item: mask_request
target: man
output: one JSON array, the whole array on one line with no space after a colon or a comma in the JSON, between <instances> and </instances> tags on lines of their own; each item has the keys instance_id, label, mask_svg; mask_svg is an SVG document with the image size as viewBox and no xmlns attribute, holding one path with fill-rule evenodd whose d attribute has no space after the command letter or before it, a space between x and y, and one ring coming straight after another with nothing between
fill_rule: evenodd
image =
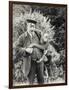
<instances>
[{"instance_id":1,"label":"man","mask_svg":"<svg viewBox=\"0 0 69 90\"><path fill-rule=\"evenodd\" d=\"M27 25L26 23L27 27L26 29L28 30L20 36L19 37L17 41L15 42L15 46L19 51L21 56L22 53L23 57L23 72L26 78L27 76L29 79L30 84L33 84L34 83L35 73L37 75L37 79L39 84L43 84L44 83L43 72L43 62L38 63L35 61L37 61L41 58L42 54L42 51L39 49L35 47L33 48L28 48L30 44L35 43L35 44L39 44L39 39L36 29L36 23L38 23L34 20L27 19Z\"/></svg>"}]
</instances>

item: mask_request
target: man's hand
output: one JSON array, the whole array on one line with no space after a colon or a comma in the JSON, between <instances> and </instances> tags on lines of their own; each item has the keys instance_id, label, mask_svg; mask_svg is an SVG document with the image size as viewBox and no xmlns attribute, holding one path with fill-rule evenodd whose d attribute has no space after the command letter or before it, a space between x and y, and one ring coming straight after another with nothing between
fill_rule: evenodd
<instances>
[{"instance_id":1,"label":"man's hand","mask_svg":"<svg viewBox=\"0 0 69 90\"><path fill-rule=\"evenodd\" d=\"M41 61L47 62L48 60L46 56L44 56L38 61L36 62L38 63L43 62Z\"/></svg>"},{"instance_id":2,"label":"man's hand","mask_svg":"<svg viewBox=\"0 0 69 90\"><path fill-rule=\"evenodd\" d=\"M26 52L30 53L30 55L33 51L33 48L26 48Z\"/></svg>"},{"instance_id":3,"label":"man's hand","mask_svg":"<svg viewBox=\"0 0 69 90\"><path fill-rule=\"evenodd\" d=\"M39 63L43 61L42 57L40 60L39 60L35 62Z\"/></svg>"},{"instance_id":4,"label":"man's hand","mask_svg":"<svg viewBox=\"0 0 69 90\"><path fill-rule=\"evenodd\" d=\"M26 48L20 48L19 51L21 52L25 52L26 50Z\"/></svg>"}]
</instances>

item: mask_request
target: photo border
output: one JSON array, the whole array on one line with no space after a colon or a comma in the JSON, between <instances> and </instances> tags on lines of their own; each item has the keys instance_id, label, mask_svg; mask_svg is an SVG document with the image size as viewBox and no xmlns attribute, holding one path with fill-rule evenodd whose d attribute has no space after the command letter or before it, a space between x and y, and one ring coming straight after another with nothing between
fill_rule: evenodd
<instances>
[{"instance_id":1,"label":"photo border","mask_svg":"<svg viewBox=\"0 0 69 90\"><path fill-rule=\"evenodd\" d=\"M67 85L67 5L65 4L57 4L45 3L41 3L31 2L27 2L13 1L9 1L9 86L10 90L12 88L26 88L35 87L39 87L52 86L56 86ZM22 4L26 5L24 4L29 5L27 4L32 5L37 5L44 6L44 5L48 6L52 7L50 6L57 7L65 7L66 8L66 12L65 16L66 14L65 19L65 67L66 65L65 70L65 83L54 83L50 84L36 85L29 85L17 86L13 86L13 4L20 4L24 5Z\"/></svg>"}]
</instances>

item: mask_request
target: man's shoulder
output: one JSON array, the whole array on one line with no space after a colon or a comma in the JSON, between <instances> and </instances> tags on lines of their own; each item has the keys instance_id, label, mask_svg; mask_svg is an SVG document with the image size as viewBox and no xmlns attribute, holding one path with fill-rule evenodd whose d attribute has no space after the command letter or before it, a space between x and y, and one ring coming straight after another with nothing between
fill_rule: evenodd
<instances>
[{"instance_id":1,"label":"man's shoulder","mask_svg":"<svg viewBox=\"0 0 69 90\"><path fill-rule=\"evenodd\" d=\"M23 38L27 37L27 32L24 33L19 36L20 39Z\"/></svg>"}]
</instances>

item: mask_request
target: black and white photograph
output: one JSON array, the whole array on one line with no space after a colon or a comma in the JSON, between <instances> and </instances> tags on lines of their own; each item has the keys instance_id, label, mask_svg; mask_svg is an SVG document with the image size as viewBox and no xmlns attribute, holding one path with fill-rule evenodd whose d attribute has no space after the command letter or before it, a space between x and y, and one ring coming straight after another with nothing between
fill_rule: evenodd
<instances>
[{"instance_id":1,"label":"black and white photograph","mask_svg":"<svg viewBox=\"0 0 69 90\"><path fill-rule=\"evenodd\" d=\"M59 4L51 4L41 3L23 2L18 2L10 1L9 4L9 47L10 45L9 50L9 87L19 87L40 86L44 86L66 85L67 83L67 5Z\"/></svg>"}]
</instances>

